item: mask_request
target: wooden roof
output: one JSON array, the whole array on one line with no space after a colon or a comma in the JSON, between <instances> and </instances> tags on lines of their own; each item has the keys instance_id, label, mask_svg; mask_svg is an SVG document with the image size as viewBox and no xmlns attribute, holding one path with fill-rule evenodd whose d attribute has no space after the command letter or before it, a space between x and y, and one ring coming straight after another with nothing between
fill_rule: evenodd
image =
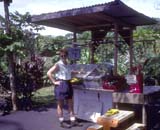
<instances>
[{"instance_id":1,"label":"wooden roof","mask_svg":"<svg viewBox=\"0 0 160 130\"><path fill-rule=\"evenodd\" d=\"M41 14L39 15L35 15L31 16L31 22L36 24L48 26L57 28L73 32L79 32L95 30L106 29L113 28L114 24L116 23L121 26L124 27L134 27L144 25L149 25L154 24L157 22L155 20L141 13L140 13L129 7L119 0L114 1L103 4L100 4L92 6L85 7L72 9L68 10L50 13Z\"/></svg>"}]
</instances>

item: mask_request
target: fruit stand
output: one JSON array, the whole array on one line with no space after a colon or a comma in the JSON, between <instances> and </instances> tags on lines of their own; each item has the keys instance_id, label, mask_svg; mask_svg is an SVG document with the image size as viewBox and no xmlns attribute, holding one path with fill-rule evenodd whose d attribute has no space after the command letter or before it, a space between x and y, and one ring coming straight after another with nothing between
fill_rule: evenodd
<instances>
[{"instance_id":1,"label":"fruit stand","mask_svg":"<svg viewBox=\"0 0 160 130\"><path fill-rule=\"evenodd\" d=\"M98 117L106 112L106 110L107 110L113 107L112 100L112 93L115 91L117 91L117 88L115 88L114 83L116 86L117 81L116 83L108 82L110 81L105 81L108 76L112 74L107 73L112 71L110 69L114 67L110 65L112 64L103 63L105 64L77 64L71 65L71 67L74 71L78 71L82 73L75 75L75 77L80 79L80 83L76 82L77 80L73 80L72 85L74 89L74 110L77 115L78 118L90 121L96 122L97 118ZM106 88L106 82L109 84L113 83L111 84L113 85L107 85L108 87Z\"/></svg>"},{"instance_id":2,"label":"fruit stand","mask_svg":"<svg viewBox=\"0 0 160 130\"><path fill-rule=\"evenodd\" d=\"M114 1L103 4L96 5L87 7L78 8L62 11L31 16L31 22L36 24L49 26L73 32L73 41L76 42L77 40L76 34L87 31L91 31L91 38L87 45L89 45L90 53L90 65L81 65L73 64L72 67L76 70L86 72L76 77L83 79L83 84L74 86L74 109L78 117L87 120L95 122L97 117L105 113L108 109L113 107L113 102L118 103L124 95L128 94L126 98L130 98L133 91L133 97L130 101L139 100L134 98L135 97L141 98L142 95L142 100L146 103L143 99L147 96L142 92L141 80L142 80L141 74L136 70L132 70L133 66L133 32L137 26L146 25L152 25L157 23L155 20L143 14L138 12L124 4L121 0L115 0ZM99 44L104 43L106 34L111 31L113 34L113 39L114 49L113 51L114 55L113 60L114 58L113 72L114 76L117 76L117 67L118 51L119 35L123 39L123 43L128 45L129 59L129 70L135 72L132 79L138 78L136 84L133 80L128 84L131 89L126 91L119 91L117 94L116 92L119 88L123 90L119 85L121 85L118 81L122 82L126 78L122 77L107 77L102 84L103 76L107 73L103 69L99 69L99 65L94 65L94 55L95 51ZM129 80L132 76L128 76ZM120 97L117 96L120 94Z\"/></svg>"}]
</instances>

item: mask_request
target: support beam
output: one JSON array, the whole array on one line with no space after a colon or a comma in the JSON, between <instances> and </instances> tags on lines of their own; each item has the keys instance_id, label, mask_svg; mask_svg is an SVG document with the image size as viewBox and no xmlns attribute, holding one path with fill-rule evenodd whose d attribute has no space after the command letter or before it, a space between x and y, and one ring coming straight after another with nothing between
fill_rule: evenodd
<instances>
[{"instance_id":1,"label":"support beam","mask_svg":"<svg viewBox=\"0 0 160 130\"><path fill-rule=\"evenodd\" d=\"M92 41L90 44L89 42L90 54L90 64L94 64L94 51L95 53L94 47L94 43Z\"/></svg>"},{"instance_id":2,"label":"support beam","mask_svg":"<svg viewBox=\"0 0 160 130\"><path fill-rule=\"evenodd\" d=\"M133 66L133 29L130 29L130 40L129 47L130 61L130 71L131 73L131 69Z\"/></svg>"},{"instance_id":3,"label":"support beam","mask_svg":"<svg viewBox=\"0 0 160 130\"><path fill-rule=\"evenodd\" d=\"M77 38L76 34L78 33L74 32L73 33L73 42L77 42Z\"/></svg>"},{"instance_id":4,"label":"support beam","mask_svg":"<svg viewBox=\"0 0 160 130\"><path fill-rule=\"evenodd\" d=\"M115 24L115 28L114 37L114 46L115 44L114 53L114 75L117 75L117 64L118 54L118 50L117 46L118 42L118 26L119 25Z\"/></svg>"}]
</instances>

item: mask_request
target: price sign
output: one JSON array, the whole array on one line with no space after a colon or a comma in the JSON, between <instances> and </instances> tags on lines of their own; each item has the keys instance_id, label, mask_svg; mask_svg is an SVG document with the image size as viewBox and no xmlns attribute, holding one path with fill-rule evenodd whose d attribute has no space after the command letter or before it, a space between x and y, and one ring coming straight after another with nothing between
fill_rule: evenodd
<instances>
[{"instance_id":1,"label":"price sign","mask_svg":"<svg viewBox=\"0 0 160 130\"><path fill-rule=\"evenodd\" d=\"M71 60L79 60L81 56L81 49L78 47L74 47L72 48L68 48L68 58Z\"/></svg>"},{"instance_id":2,"label":"price sign","mask_svg":"<svg viewBox=\"0 0 160 130\"><path fill-rule=\"evenodd\" d=\"M127 81L128 84L133 84L137 83L137 80L136 75L126 75L125 77Z\"/></svg>"}]
</instances>

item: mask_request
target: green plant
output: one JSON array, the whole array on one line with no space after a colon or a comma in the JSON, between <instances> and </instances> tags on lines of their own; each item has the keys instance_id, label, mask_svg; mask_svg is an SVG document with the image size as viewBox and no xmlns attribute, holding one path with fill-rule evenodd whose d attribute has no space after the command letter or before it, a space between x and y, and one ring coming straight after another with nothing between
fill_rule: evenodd
<instances>
[{"instance_id":1,"label":"green plant","mask_svg":"<svg viewBox=\"0 0 160 130\"><path fill-rule=\"evenodd\" d=\"M47 86L49 87L45 87L41 88L34 92L34 94L32 98L33 104L35 107L47 105L53 104L55 102L54 99L54 95L53 90L54 92L53 86Z\"/></svg>"}]
</instances>

